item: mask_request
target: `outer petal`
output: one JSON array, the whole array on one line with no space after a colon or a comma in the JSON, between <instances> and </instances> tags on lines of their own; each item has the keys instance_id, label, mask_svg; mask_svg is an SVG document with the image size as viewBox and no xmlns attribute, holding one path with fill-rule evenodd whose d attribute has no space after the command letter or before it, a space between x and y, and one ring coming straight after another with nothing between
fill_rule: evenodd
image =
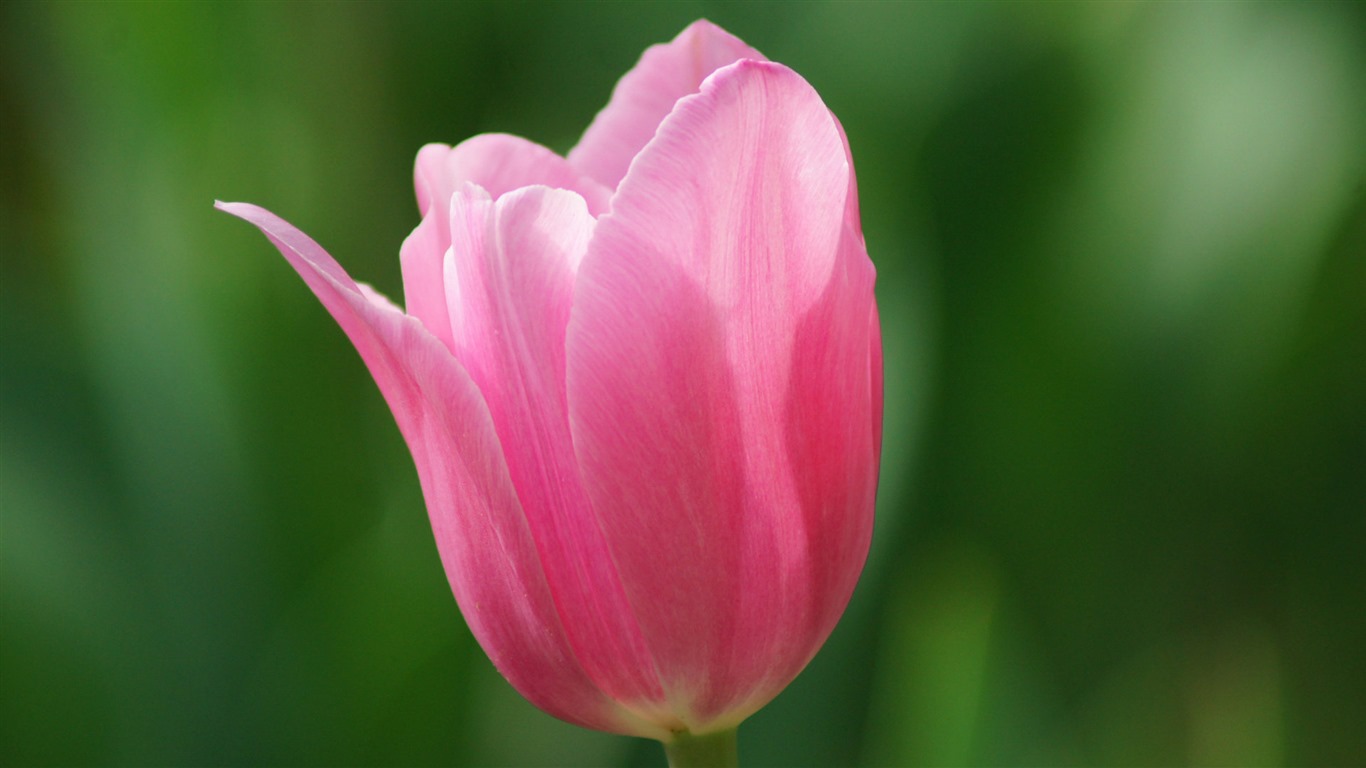
<instances>
[{"instance_id":1,"label":"outer petal","mask_svg":"<svg viewBox=\"0 0 1366 768\"><path fill-rule=\"evenodd\" d=\"M401 255L407 309L450 348L460 320L459 304L447 304L443 282L444 256L451 244L450 207L453 194L467 183L478 184L495 197L525 186L542 185L576 191L583 197L594 217L607 211L611 191L574 169L565 159L541 145L507 134L487 134L473 137L452 148L442 144L426 145L418 154L415 171L415 186L423 220L402 246Z\"/></svg>"},{"instance_id":2,"label":"outer petal","mask_svg":"<svg viewBox=\"0 0 1366 768\"><path fill-rule=\"evenodd\" d=\"M869 357L871 394L873 409L872 433L875 461L880 465L882 442L884 405L883 397L884 369L879 313L875 304L870 315L870 342Z\"/></svg>"},{"instance_id":3,"label":"outer petal","mask_svg":"<svg viewBox=\"0 0 1366 768\"><path fill-rule=\"evenodd\" d=\"M483 189L470 184L454 196L451 219L453 243L446 274L452 306L459 305L464 319L455 341L456 354L482 391L507 458L510 476L520 499L556 605L575 653L593 680L614 699L656 719L669 719L654 667L582 485L570 435L565 387L565 334L576 271L595 224L580 195L545 187L522 188L493 201Z\"/></svg>"},{"instance_id":4,"label":"outer petal","mask_svg":"<svg viewBox=\"0 0 1366 768\"><path fill-rule=\"evenodd\" d=\"M389 404L415 460L442 560L457 600L472 631L500 671L528 699L551 714L591 728L658 737L659 729L634 718L595 688L575 659L558 618L530 533L512 485L488 411L473 382L446 349L416 321L373 292L356 285L339 265L308 237L264 209L242 203L220 203L216 206L258 226L296 269L354 343Z\"/></svg>"},{"instance_id":5,"label":"outer petal","mask_svg":"<svg viewBox=\"0 0 1366 768\"><path fill-rule=\"evenodd\" d=\"M621 183L610 214L600 221L579 273L568 339L569 408L575 444L588 489L669 696L693 730L706 730L737 722L770 699L807 663L842 613L868 550L876 481L871 325L873 271L856 228L846 218L850 170L840 131L808 83L782 65L742 61L714 73L697 95L681 100Z\"/></svg>"},{"instance_id":6,"label":"outer petal","mask_svg":"<svg viewBox=\"0 0 1366 768\"><path fill-rule=\"evenodd\" d=\"M607 106L597 115L579 143L568 155L571 164L614 190L625 175L632 160L649 141L679 99L696 92L705 78L718 69L741 59L766 60L763 55L721 28L704 19L693 23L669 43L653 46L645 51L637 65L619 81Z\"/></svg>"}]
</instances>

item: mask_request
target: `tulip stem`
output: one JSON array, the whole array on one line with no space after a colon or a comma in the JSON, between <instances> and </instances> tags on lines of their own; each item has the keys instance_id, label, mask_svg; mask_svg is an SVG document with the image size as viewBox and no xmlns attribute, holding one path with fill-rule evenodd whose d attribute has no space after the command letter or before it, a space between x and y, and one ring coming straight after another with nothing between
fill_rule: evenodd
<instances>
[{"instance_id":1,"label":"tulip stem","mask_svg":"<svg viewBox=\"0 0 1366 768\"><path fill-rule=\"evenodd\" d=\"M663 744L670 768L734 768L738 765L737 728L708 734L694 735L686 732L679 734L671 741Z\"/></svg>"}]
</instances>

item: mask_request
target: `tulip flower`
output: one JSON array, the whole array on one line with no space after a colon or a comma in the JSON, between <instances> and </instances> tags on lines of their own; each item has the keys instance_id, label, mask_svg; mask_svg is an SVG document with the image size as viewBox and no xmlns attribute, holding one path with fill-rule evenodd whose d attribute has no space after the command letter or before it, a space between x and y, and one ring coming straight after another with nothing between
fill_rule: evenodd
<instances>
[{"instance_id":1,"label":"tulip flower","mask_svg":"<svg viewBox=\"0 0 1366 768\"><path fill-rule=\"evenodd\" d=\"M421 223L400 248L406 311L351 278L320 246L281 219L250 204L218 205L262 229L352 340L386 399L413 456L440 555L457 602L475 638L508 681L536 707L581 727L660 739L675 764L733 760L735 727L780 692L811 659L839 620L864 564L871 536L881 437L881 345L871 265L861 231L851 157L840 125L807 81L709 22L698 21L671 42L648 49L567 157L512 135L482 135L453 147L431 144L418 153L415 176Z\"/></svg>"}]
</instances>

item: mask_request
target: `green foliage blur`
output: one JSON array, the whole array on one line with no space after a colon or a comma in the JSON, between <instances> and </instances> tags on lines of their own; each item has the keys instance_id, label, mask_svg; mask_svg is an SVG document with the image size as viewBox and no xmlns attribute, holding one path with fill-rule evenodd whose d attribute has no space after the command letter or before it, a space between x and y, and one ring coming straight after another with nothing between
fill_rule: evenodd
<instances>
[{"instance_id":1,"label":"green foliage blur","mask_svg":"<svg viewBox=\"0 0 1366 768\"><path fill-rule=\"evenodd\" d=\"M909 765L1364 765L1366 752L1366 4L583 3L13 2L0 7L0 763L7 765L663 765L658 744L577 730L536 711L500 679L464 628L437 558L412 464L384 403L352 347L302 283L257 231L211 208L214 198L264 204L314 236L355 275L400 300L398 245L417 223L411 162L422 144L503 130L567 151L641 51L704 15L805 75L845 124L856 158L868 244L877 266L886 351L886 439L878 525L870 563L842 625L797 683L741 728L741 760L752 766Z\"/></svg>"}]
</instances>

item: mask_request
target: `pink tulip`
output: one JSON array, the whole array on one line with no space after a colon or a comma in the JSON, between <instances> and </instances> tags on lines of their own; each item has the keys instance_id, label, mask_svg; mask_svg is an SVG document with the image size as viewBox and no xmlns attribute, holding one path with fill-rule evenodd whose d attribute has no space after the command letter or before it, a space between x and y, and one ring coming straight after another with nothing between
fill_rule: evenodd
<instances>
[{"instance_id":1,"label":"pink tulip","mask_svg":"<svg viewBox=\"0 0 1366 768\"><path fill-rule=\"evenodd\" d=\"M418 154L415 177L422 222L400 249L407 312L353 280L321 247L284 221L252 204L220 203L219 207L258 226L296 269L353 342L386 398L414 458L441 557L457 601L474 635L509 683L544 711L584 727L661 739L728 731L779 693L813 657L843 613L866 557L872 526L881 437L881 351L872 266L861 233L852 164L841 127L807 81L709 22L698 21L670 43L649 48L567 158L516 136L482 134L454 147L429 144Z\"/></svg>"}]
</instances>

